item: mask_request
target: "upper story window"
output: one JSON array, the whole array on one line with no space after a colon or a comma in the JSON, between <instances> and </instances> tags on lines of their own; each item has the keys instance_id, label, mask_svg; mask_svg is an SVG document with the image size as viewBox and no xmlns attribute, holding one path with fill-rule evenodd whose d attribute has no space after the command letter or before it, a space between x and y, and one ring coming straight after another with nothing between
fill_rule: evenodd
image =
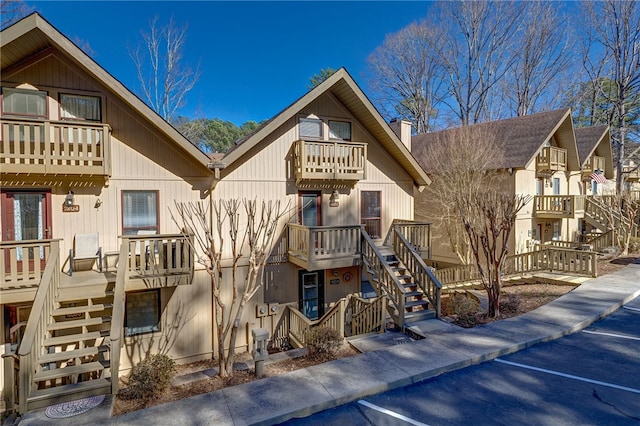
<instances>
[{"instance_id":1,"label":"upper story window","mask_svg":"<svg viewBox=\"0 0 640 426\"><path fill-rule=\"evenodd\" d=\"M3 87L2 92L3 96L2 101L2 113L5 115L15 115L32 117L47 118L47 93L41 91Z\"/></svg>"},{"instance_id":2,"label":"upper story window","mask_svg":"<svg viewBox=\"0 0 640 426\"><path fill-rule=\"evenodd\" d=\"M320 139L323 137L322 126L322 120L319 119L301 118L299 122L299 137L302 139L307 138Z\"/></svg>"},{"instance_id":3,"label":"upper story window","mask_svg":"<svg viewBox=\"0 0 640 426\"><path fill-rule=\"evenodd\" d=\"M329 126L329 138L333 140L351 141L351 123L349 122L343 121L329 120L328 124Z\"/></svg>"},{"instance_id":4,"label":"upper story window","mask_svg":"<svg viewBox=\"0 0 640 426\"><path fill-rule=\"evenodd\" d=\"M70 94L60 94L60 113L61 119L80 120L97 121L101 121L101 101L99 97L94 96L90 96Z\"/></svg>"},{"instance_id":5,"label":"upper story window","mask_svg":"<svg viewBox=\"0 0 640 426\"><path fill-rule=\"evenodd\" d=\"M139 235L145 233L158 233L159 229L158 200L158 192L153 190L131 191L122 191L123 235Z\"/></svg>"}]
</instances>

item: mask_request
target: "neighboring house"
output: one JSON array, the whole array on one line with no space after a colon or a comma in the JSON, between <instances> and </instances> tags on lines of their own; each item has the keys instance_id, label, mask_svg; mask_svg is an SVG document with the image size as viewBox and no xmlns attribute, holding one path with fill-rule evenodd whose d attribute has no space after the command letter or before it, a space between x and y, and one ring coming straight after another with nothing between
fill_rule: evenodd
<instances>
[{"instance_id":1,"label":"neighboring house","mask_svg":"<svg viewBox=\"0 0 640 426\"><path fill-rule=\"evenodd\" d=\"M389 294L393 318L400 326L414 310L439 309L439 287L418 258L429 250L429 225L413 224L414 194L431 182L410 151L410 126L399 126L397 136L346 71L342 68L225 153L214 158L203 153L37 13L1 31L2 102L0 152L2 264L0 336L5 352L17 351L20 374L5 378L5 397L18 396L21 411L44 406L52 401L115 391L118 383L109 378L122 374L150 353L166 353L180 363L209 358L217 352L211 283L204 267L195 263L188 239L170 216L175 202L206 202L242 198L290 203L292 215L266 266L264 285L244 311L236 349L251 350L251 328L264 327L274 333L287 304L300 310L310 321L321 317L330 306L344 296L370 289ZM402 267L393 255L394 246L403 252L399 257L411 266ZM420 286L411 282L411 272L423 275ZM20 384L20 395L12 395L13 381ZM232 255L223 253L225 265Z\"/></svg>"},{"instance_id":2,"label":"neighboring house","mask_svg":"<svg viewBox=\"0 0 640 426\"><path fill-rule=\"evenodd\" d=\"M469 126L474 133L494 141L502 159L495 167L502 175L501 186L516 194L528 194L535 197L518 214L509 245L510 255L530 251L536 243L554 241L578 241L585 210L585 194L591 194L597 184L592 183L601 177L612 178L613 170L608 128L585 129L578 131L581 141L579 150L569 108ZM448 240L438 227L434 226L432 253L432 263L439 267L447 267L461 262L452 251ZM434 171L425 155L427 144L444 142L452 133L451 129L445 131L415 135L412 140L412 152L425 170ZM428 207L417 209L416 219L437 222L437 210L428 204L429 190L416 194L416 205ZM602 174L596 172L597 168Z\"/></svg>"}]
</instances>

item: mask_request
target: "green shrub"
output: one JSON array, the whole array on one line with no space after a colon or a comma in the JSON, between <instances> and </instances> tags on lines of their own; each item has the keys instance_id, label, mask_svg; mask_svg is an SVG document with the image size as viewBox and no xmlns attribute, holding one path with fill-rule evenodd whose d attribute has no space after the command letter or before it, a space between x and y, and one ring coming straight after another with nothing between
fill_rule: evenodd
<instances>
[{"instance_id":1,"label":"green shrub","mask_svg":"<svg viewBox=\"0 0 640 426\"><path fill-rule=\"evenodd\" d=\"M342 342L343 338L338 331L327 327L315 327L308 332L306 338L307 348L309 356L330 357L334 356L338 348Z\"/></svg>"},{"instance_id":2,"label":"green shrub","mask_svg":"<svg viewBox=\"0 0 640 426\"><path fill-rule=\"evenodd\" d=\"M152 354L133 367L129 377L129 381L127 390L127 394L130 398L148 400L157 399L170 386L170 382L176 371L175 362L169 357L162 354Z\"/></svg>"}]
</instances>

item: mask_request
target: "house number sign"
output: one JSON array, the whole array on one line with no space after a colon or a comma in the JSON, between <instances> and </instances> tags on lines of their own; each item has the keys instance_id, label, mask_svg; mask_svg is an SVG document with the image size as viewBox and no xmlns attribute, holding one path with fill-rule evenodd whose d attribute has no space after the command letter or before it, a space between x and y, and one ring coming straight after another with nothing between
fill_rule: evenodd
<instances>
[{"instance_id":1,"label":"house number sign","mask_svg":"<svg viewBox=\"0 0 640 426\"><path fill-rule=\"evenodd\" d=\"M62 212L67 213L75 212L79 212L80 210L80 206L78 205L73 205L69 206L63 205L62 208Z\"/></svg>"}]
</instances>

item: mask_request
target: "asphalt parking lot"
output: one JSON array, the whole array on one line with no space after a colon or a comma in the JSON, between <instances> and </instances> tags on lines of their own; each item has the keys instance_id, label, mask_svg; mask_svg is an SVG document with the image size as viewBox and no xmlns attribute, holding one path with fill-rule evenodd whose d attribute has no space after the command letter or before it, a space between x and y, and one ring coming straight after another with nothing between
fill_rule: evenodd
<instances>
[{"instance_id":1,"label":"asphalt parking lot","mask_svg":"<svg viewBox=\"0 0 640 426\"><path fill-rule=\"evenodd\" d=\"M286 425L372 425L467 425L471 424L542 425L640 425L640 297L580 332L475 366L449 373L417 384L374 396L302 419L290 420Z\"/></svg>"}]
</instances>

